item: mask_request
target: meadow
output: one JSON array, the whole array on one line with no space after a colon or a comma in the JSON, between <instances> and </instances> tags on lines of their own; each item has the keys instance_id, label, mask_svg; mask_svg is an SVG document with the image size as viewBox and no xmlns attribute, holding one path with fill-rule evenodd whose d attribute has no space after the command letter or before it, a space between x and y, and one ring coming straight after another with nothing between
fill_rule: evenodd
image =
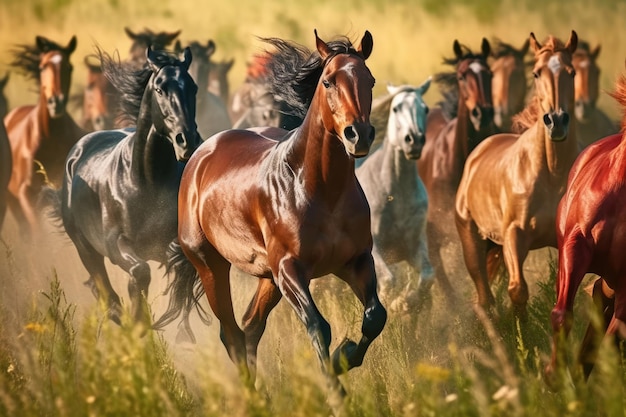
<instances>
[{"instance_id":1,"label":"meadow","mask_svg":"<svg viewBox=\"0 0 626 417\"><path fill-rule=\"evenodd\" d=\"M531 297L526 320L520 321L510 313L505 278L493 284L498 301L494 322L474 311L474 287L464 270L453 276L460 302L450 304L435 284L432 301L418 314L410 310L391 310L386 328L371 347L362 366L340 378L349 394L341 407L330 406L320 368L305 329L286 303L281 303L270 316L267 330L259 348L259 371L256 391L245 390L219 339L219 324L192 323L199 343L177 342L174 322L163 332L150 332L142 337L130 326L112 325L82 282L88 278L69 239L50 224L40 239L27 245L10 215L0 241L0 416L360 416L624 416L626 412L626 365L623 354L610 343L602 343L601 359L587 384L582 379L579 369L573 366L562 387L549 388L541 373L549 358L551 331L549 316L555 301L554 250L536 251L525 268L531 277ZM230 80L233 89L244 79L246 60L263 46L255 36L288 38L312 48L314 27L324 39L341 34L356 40L367 28L374 36L374 52L367 62L377 80L374 95L383 94L386 82L419 84L430 74L443 70L442 58L451 55L454 39L477 50L483 37L521 45L532 30L540 40L551 33L565 40L572 29L593 45L603 45L598 61L601 70L601 88L609 92L617 76L625 70L626 32L620 31L626 3L607 0L593 2L546 0L538 4L525 0L412 0L280 1L276 0L227 2L179 0L120 1L116 0L4 0L0 5L0 77L8 70L12 45L34 42L35 35L43 35L66 45L72 35L78 36L73 88L80 89L86 72L80 63L83 56L92 52L95 44L124 58L131 44L122 28L181 31L181 41L213 39L217 45L216 59L236 58ZM333 329L332 350L344 337L356 338L363 310L347 287L331 276L315 281L312 294ZM599 319L590 306L590 298L581 290L577 299L574 328L569 340L568 362L573 365L587 321ZM35 86L13 72L6 90L11 107L35 102ZM156 317L166 307L164 271L154 264L149 300ZM240 317L254 289L254 280L232 272L235 308ZM128 302L125 276L109 264L116 291ZM598 105L617 119L621 113L609 96L603 93ZM434 106L439 97L435 87L424 98ZM396 269L400 279L407 279L402 268Z\"/></svg>"}]
</instances>

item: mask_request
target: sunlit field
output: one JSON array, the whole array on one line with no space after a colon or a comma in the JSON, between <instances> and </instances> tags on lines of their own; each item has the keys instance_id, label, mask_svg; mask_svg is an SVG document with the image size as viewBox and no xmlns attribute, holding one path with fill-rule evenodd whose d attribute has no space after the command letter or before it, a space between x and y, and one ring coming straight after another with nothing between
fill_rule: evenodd
<instances>
[{"instance_id":1,"label":"sunlit field","mask_svg":"<svg viewBox=\"0 0 626 417\"><path fill-rule=\"evenodd\" d=\"M41 237L27 244L10 214L0 236L0 416L362 416L625 416L626 372L625 356L608 341L603 342L599 361L587 383L574 363L588 320L599 321L583 288L577 298L574 327L569 338L567 362L573 366L560 387L548 387L541 374L550 354L551 328L549 318L555 299L555 250L542 250L531 254L526 265L531 295L526 320L518 320L510 311L505 277L493 284L498 303L492 320L474 310L475 290L465 271L456 271L453 280L459 301L451 305L435 283L432 299L419 314L400 305L390 309L387 325L366 355L363 365L340 377L348 394L340 406L331 400L307 331L285 301L272 312L260 347L256 390L245 389L219 338L219 322L207 326L194 316L193 327L198 343L177 341L176 321L164 331L142 334L127 322L121 327L109 322L84 283L88 277L68 236L45 220ZM11 107L36 102L36 86L9 68L11 48L17 44L32 44L39 34L65 45L76 34L79 45L72 57L74 68L72 89L82 90L86 73L81 60L97 46L126 58L131 42L122 29L166 31L181 30L181 42L215 40L217 60L235 58L230 76L231 92L244 80L246 60L264 46L256 37L281 37L314 48L314 28L324 40L345 34L357 42L367 29L374 37L374 50L367 63L376 78L375 96L384 94L387 82L419 84L428 76L444 69L442 58L451 56L454 39L478 51L483 36L491 41L497 38L519 47L533 31L539 40L551 34L566 40L572 29L593 46L600 44L601 89L610 91L617 76L626 70L625 2L603 0L590 5L583 1L511 1L366 0L285 2L276 0L227 2L180 0L122 1L118 0L3 0L0 4L0 77L11 70L6 92ZM331 351L346 337L359 338L363 308L347 286L332 276L314 282L312 294L333 329ZM152 263L152 281L148 298L154 317L163 312L167 303L165 270ZM257 280L231 272L236 314L240 317L254 291ZM127 279L118 267L107 264L115 288L128 308ZM618 121L621 111L604 92L597 105ZM434 85L424 98L433 107L440 97ZM400 265L396 270L400 282L410 279ZM448 253L449 258L463 256L459 253Z\"/></svg>"}]
</instances>

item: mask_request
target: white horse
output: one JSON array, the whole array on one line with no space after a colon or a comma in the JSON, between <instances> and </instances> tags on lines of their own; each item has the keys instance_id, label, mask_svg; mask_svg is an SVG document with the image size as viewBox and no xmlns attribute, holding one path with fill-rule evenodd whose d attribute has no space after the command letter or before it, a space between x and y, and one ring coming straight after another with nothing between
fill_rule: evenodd
<instances>
[{"instance_id":1,"label":"white horse","mask_svg":"<svg viewBox=\"0 0 626 417\"><path fill-rule=\"evenodd\" d=\"M381 296L393 305L402 300L409 308L420 308L423 300L430 292L434 277L434 272L429 259L425 229L428 201L426 189L418 174L416 161L420 156L425 142L426 120L428 109L422 97L430 86L431 77L420 86L388 86L389 95L379 101L371 114L387 114L388 122L383 124L377 123L379 129L386 124L386 132L381 146L368 156L356 170L356 175L370 204L373 242L373 253ZM409 264L412 274L407 285L400 284L394 277L389 266L403 261ZM416 285L412 278L420 274Z\"/></svg>"}]
</instances>

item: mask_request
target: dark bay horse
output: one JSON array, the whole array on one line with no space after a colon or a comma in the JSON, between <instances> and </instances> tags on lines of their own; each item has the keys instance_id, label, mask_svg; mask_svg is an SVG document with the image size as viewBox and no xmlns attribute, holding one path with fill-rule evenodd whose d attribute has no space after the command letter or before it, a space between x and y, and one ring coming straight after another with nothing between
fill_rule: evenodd
<instances>
[{"instance_id":1,"label":"dark bay horse","mask_svg":"<svg viewBox=\"0 0 626 417\"><path fill-rule=\"evenodd\" d=\"M441 87L445 99L440 106L431 109L428 115L426 130L426 141L421 157L417 163L419 175L427 189L429 201L427 227L428 244L431 263L435 271L435 277L445 295L454 298L455 291L450 283L445 269L442 251L451 247L460 254L457 232L454 227L454 200L467 155L485 138L497 132L493 119L492 95L491 91L492 77L487 61L491 49L488 40L483 38L480 53L475 53L455 40L453 44L454 57L444 60L445 64L453 66L455 71L436 74L434 79ZM451 257L447 256L449 266ZM463 268L461 263L457 268Z\"/></svg>"},{"instance_id":2,"label":"dark bay horse","mask_svg":"<svg viewBox=\"0 0 626 417\"><path fill-rule=\"evenodd\" d=\"M3 122L0 125L0 232L2 228L6 212L8 187L12 169L12 159L11 150L5 126ZM4 92L4 89L9 79L9 74L7 73L0 81L0 120L3 120L7 113L9 108L8 101Z\"/></svg>"},{"instance_id":3,"label":"dark bay horse","mask_svg":"<svg viewBox=\"0 0 626 417\"><path fill-rule=\"evenodd\" d=\"M556 228L558 252L557 291L557 301L551 315L553 333L552 359L546 370L549 382L554 382L554 371L560 366L565 355L565 344L573 323L573 304L578 289L586 273L594 273L600 276L593 284L593 298L602 318L606 337L626 340L626 259L623 252L626 247L626 235L623 230L626 225L626 141L624 134L626 127L626 112L624 112L621 132L602 139L583 149L570 170L566 192L559 204L556 219ZM599 346L596 326L590 324L582 344L578 360L582 365L585 378L589 376L596 360ZM616 83L615 90L611 95L626 109L626 76L622 75Z\"/></svg>"},{"instance_id":4,"label":"dark bay horse","mask_svg":"<svg viewBox=\"0 0 626 417\"><path fill-rule=\"evenodd\" d=\"M573 65L576 72L575 81L575 111L577 131L577 136L581 149L599 139L616 133L620 130L618 124L614 122L596 105L599 97L600 90L599 86L600 78L600 70L597 64L597 58L601 49L599 45L592 49L587 41L579 41L577 49L573 57Z\"/></svg>"},{"instance_id":5,"label":"dark bay horse","mask_svg":"<svg viewBox=\"0 0 626 417\"><path fill-rule=\"evenodd\" d=\"M8 206L27 237L32 237L33 232L37 229L36 196L46 182L58 187L62 182L65 158L70 149L85 132L80 128L66 110L70 87L72 70L70 58L76 47L76 37L72 37L67 46L63 47L54 42L38 35L35 46L21 45L14 52L15 58L12 64L39 83L39 99L37 104L23 106L13 109L4 120L11 147L13 168L9 185Z\"/></svg>"},{"instance_id":6,"label":"dark bay horse","mask_svg":"<svg viewBox=\"0 0 626 417\"><path fill-rule=\"evenodd\" d=\"M227 108L230 104L230 83L228 78L228 74L234 65L234 58L229 60L224 60L218 61L210 60L209 65L208 91L221 98L223 103Z\"/></svg>"},{"instance_id":7,"label":"dark bay horse","mask_svg":"<svg viewBox=\"0 0 626 417\"><path fill-rule=\"evenodd\" d=\"M129 53L128 61L132 63L135 67L140 68L146 63L146 50L150 45L155 50L164 50L180 35L181 31L168 32L164 31L155 32L147 28L140 32L134 32L126 26L124 30L126 34L132 41Z\"/></svg>"},{"instance_id":8,"label":"dark bay horse","mask_svg":"<svg viewBox=\"0 0 626 417\"><path fill-rule=\"evenodd\" d=\"M168 246L177 236L177 193L182 170L181 161L186 161L199 143L195 115L196 86L188 71L191 60L191 50L185 49L183 61L163 51L154 51L149 47L147 51L147 65L140 71L128 64L119 64L106 54L100 53L104 72L122 95L122 112L136 128L93 132L85 136L68 153L62 189L56 195L64 228L76 247L81 260L89 273L88 285L96 297L107 304L109 317L120 324L121 305L120 299L111 286L104 263L105 257L131 275L128 288L132 304L132 317L137 322L149 322L144 306L151 277L148 259L166 264Z\"/></svg>"},{"instance_id":9,"label":"dark bay horse","mask_svg":"<svg viewBox=\"0 0 626 417\"><path fill-rule=\"evenodd\" d=\"M494 298L489 285L495 271L490 267L498 264L495 259L503 259L509 274L508 290L515 312L524 314L529 295L522 267L530 250L556 245L555 224L556 208L566 186L568 173L578 153L578 147L575 135L574 100L574 71L572 57L577 45L577 35L573 30L566 44L552 36L542 46L531 32L530 43L535 55L533 74L535 80L534 96L523 112L514 119L514 124L519 123L522 134L504 133L489 137L476 147L467 159L456 199L456 224L461 241L466 265L477 291L479 305L486 308L494 304Z\"/></svg>"},{"instance_id":10,"label":"dark bay horse","mask_svg":"<svg viewBox=\"0 0 626 417\"><path fill-rule=\"evenodd\" d=\"M81 125L86 131L103 130L112 130L115 126L115 118L118 110L119 100L119 94L112 84L103 73L98 56L94 55L89 55L84 58L84 63L87 69L87 77L85 89L82 96L82 118Z\"/></svg>"},{"instance_id":11,"label":"dark bay horse","mask_svg":"<svg viewBox=\"0 0 626 417\"><path fill-rule=\"evenodd\" d=\"M220 97L207 90L208 86L210 70L210 59L216 49L215 44L212 40L208 40L206 44L201 43L197 41L192 41L188 45L192 53L193 59L189 69L190 74L196 83L198 88L198 93L196 97L196 118L198 127L198 131L202 139L206 139L214 134L223 130L230 129L232 125L228 111L226 106ZM177 41L173 49L179 54L183 49L181 42Z\"/></svg>"},{"instance_id":12,"label":"dark bay horse","mask_svg":"<svg viewBox=\"0 0 626 417\"><path fill-rule=\"evenodd\" d=\"M278 128L261 128L253 130L229 130L211 137L198 148L185 167L179 195L179 241L183 252L196 268L212 309L221 324L221 339L232 361L238 366L245 381L251 384L255 381L257 348L271 311L284 296L306 327L316 353L333 392L344 392L337 375L361 364L369 346L382 330L386 321L386 313L377 296L377 282L371 250L372 242L368 204L354 173L354 158L367 155L374 135L369 119L374 79L365 63L373 48L373 37L367 31L356 49L346 38L325 43L315 32L317 53L312 53L300 46L278 39L266 40L280 50L273 57L287 73L274 72L272 78L296 100L299 93L300 109L307 113L301 126L289 132ZM347 282L364 306L362 337L358 344L346 338L330 357L331 328L318 309L309 290L310 280L332 273ZM259 279L257 290L243 317L243 331L238 325L233 312L229 275L231 265ZM176 276L172 289L182 297L169 308L182 310L185 298L194 296L191 291L176 292L175 288L187 288L188 283Z\"/></svg>"},{"instance_id":13,"label":"dark bay horse","mask_svg":"<svg viewBox=\"0 0 626 417\"><path fill-rule=\"evenodd\" d=\"M523 45L518 49L507 43L497 40L491 52L490 68L492 72L492 88L494 115L494 123L502 132L511 132L512 117L523 110L526 104L526 97L528 90L526 71L527 65L525 59L529 49L530 42L527 38Z\"/></svg>"}]
</instances>

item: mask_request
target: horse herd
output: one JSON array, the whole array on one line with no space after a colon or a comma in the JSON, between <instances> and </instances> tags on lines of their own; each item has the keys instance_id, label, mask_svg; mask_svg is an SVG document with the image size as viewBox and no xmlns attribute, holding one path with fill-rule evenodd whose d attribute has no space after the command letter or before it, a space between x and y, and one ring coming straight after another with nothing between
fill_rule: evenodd
<instances>
[{"instance_id":1,"label":"horse herd","mask_svg":"<svg viewBox=\"0 0 626 417\"><path fill-rule=\"evenodd\" d=\"M373 37L367 30L357 45L342 36L327 42L314 33L315 50L277 38L263 38L268 48L252 60L243 86L231 96L226 77L234 62L213 63L214 41L171 45L181 32L125 32L134 42L127 60L100 50L84 59L88 72L82 120L76 123L67 110L76 37L65 46L38 35L34 45L17 45L12 65L39 83L39 102L9 110L5 100L0 100L4 123L0 125L0 227L8 207L26 240L37 236L40 213L59 219L89 274L87 285L107 306L110 319L121 324L122 305L108 278L105 257L128 273L132 317L139 326L162 328L182 315L182 333L194 340L188 317L203 293L220 323L222 343L248 385L255 382L257 348L271 311L284 296L305 326L331 390L344 393L338 375L361 364L370 344L382 332L388 315L383 305L401 297L417 315L435 282L452 301L457 297L446 271L445 245L456 245L463 254L464 264L476 287L479 307L489 309L496 302L489 286L503 261L509 276L508 290L515 313L524 316L529 294L522 267L530 250L550 246L558 248L557 302L552 312L553 356L545 371L550 380L561 363L564 337L571 329L574 297L586 272L599 275L593 286L594 302L604 314L606 335L626 339L626 262L620 252L626 247L626 185L626 147L619 127L596 106L599 93L598 47L592 48L572 31L566 43L551 35L541 42L532 33L520 48L483 39L478 53L454 40L452 57L444 61L452 70L433 75L418 85L387 85L388 94L373 99L374 77L365 63L373 49ZM331 273L347 283L364 307L359 342L346 339L330 354L331 328L316 306L309 288L311 280ZM148 260L165 264L171 273L169 309L153 323L146 300L151 275ZM258 286L239 327L233 311L229 274L231 266L258 278ZM591 371L597 348L595 329L590 326L579 356L587 377ZM406 261L416 278L401 288L390 266ZM430 110L423 98L434 81L440 88L443 100ZM626 76L617 80L612 96L626 109ZM526 79L531 67L532 85Z\"/></svg>"}]
</instances>

